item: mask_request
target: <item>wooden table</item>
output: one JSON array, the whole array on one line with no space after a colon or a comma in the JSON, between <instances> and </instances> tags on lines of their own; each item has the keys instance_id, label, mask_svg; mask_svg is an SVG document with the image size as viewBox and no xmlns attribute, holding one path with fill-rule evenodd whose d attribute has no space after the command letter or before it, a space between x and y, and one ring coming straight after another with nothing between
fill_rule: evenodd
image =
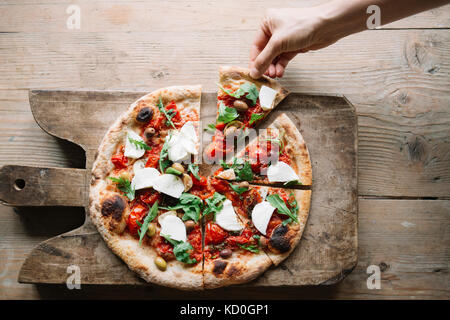
<instances>
[{"instance_id":1,"label":"wooden table","mask_svg":"<svg viewBox=\"0 0 450 320\"><path fill-rule=\"evenodd\" d=\"M356 299L379 298L426 298L449 299L450 209L450 6L445 6L383 27L348 37L326 49L301 55L290 65L282 83L293 91L308 93L343 93L355 106L358 114L359 206L359 262L354 271L338 285L296 289L292 288L237 289L232 287L188 295L193 298L345 298ZM55 139L42 131L32 117L28 101L28 89L82 89L147 91L168 85L201 83L205 90L214 91L219 64L247 66L249 46L264 10L261 1L148 1L76 1L81 10L81 30L71 30L66 27L68 1L5 0L0 6L0 165L11 164L63 167L80 167L84 164L83 152L72 144ZM86 287L70 291L64 286L41 286L18 284L17 275L26 255L41 241L81 225L84 219L82 208L68 208L66 216L57 215L57 211L0 206L0 299L68 298L185 298L187 293L158 287ZM367 288L367 268L377 264L381 272L381 290ZM266 1L271 6L307 6L325 1Z\"/></svg>"}]
</instances>

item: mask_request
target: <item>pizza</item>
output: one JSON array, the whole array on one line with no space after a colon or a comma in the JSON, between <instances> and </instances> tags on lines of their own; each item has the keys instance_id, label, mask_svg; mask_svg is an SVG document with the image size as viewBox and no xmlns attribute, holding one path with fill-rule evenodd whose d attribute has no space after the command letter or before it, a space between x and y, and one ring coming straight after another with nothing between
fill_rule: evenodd
<instances>
[{"instance_id":1,"label":"pizza","mask_svg":"<svg viewBox=\"0 0 450 320\"><path fill-rule=\"evenodd\" d=\"M311 190L300 190L298 186L311 186L311 164L305 142L296 127L286 115L280 114L262 134L254 139L229 162L221 161L218 170L216 164L200 163L202 153L200 131L201 86L174 86L157 90L138 99L113 123L102 140L93 166L89 201L90 217L109 248L143 279L151 283L186 290L198 290L248 282L256 278L273 265L277 265L293 251L300 240L309 212ZM248 102L248 113L241 113L233 120L243 124L242 130L256 126L286 96L287 91L273 80L264 78L256 81L248 77L248 70L235 67L225 67L220 70L219 104L233 109L236 101ZM275 92L268 101L264 91L264 85ZM228 129L226 125L220 129L219 122L215 126L216 133ZM291 169L287 174L286 166L276 172L273 167L285 165ZM272 109L261 109L261 105L271 104Z\"/></svg>"}]
</instances>

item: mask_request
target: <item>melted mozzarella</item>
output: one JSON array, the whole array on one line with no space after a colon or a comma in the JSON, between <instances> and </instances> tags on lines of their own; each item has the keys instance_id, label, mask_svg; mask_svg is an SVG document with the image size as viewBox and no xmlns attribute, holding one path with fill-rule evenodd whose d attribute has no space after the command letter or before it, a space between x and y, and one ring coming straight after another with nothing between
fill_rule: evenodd
<instances>
[{"instance_id":1,"label":"melted mozzarella","mask_svg":"<svg viewBox=\"0 0 450 320\"><path fill-rule=\"evenodd\" d=\"M172 136L169 142L169 146L168 155L170 160L175 162L180 161L186 160L190 154L198 155L198 145L199 139L196 132L193 122L189 121L184 124L180 131L172 131Z\"/></svg>"},{"instance_id":2,"label":"melted mozzarella","mask_svg":"<svg viewBox=\"0 0 450 320\"><path fill-rule=\"evenodd\" d=\"M167 215L161 222L161 229L160 234L163 235L167 236L174 240L185 242L186 242L187 238L186 233L186 229L185 225L181 219L176 216L172 215Z\"/></svg>"},{"instance_id":3,"label":"melted mozzarella","mask_svg":"<svg viewBox=\"0 0 450 320\"><path fill-rule=\"evenodd\" d=\"M144 142L144 141L138 134L131 130L128 130L125 145L124 155L127 157L137 159L143 156L146 150L142 148L138 148L133 144L129 141L129 138L140 142Z\"/></svg>"},{"instance_id":4,"label":"melted mozzarella","mask_svg":"<svg viewBox=\"0 0 450 320\"><path fill-rule=\"evenodd\" d=\"M269 87L263 85L260 90L259 94L259 98L261 107L264 111L272 110L274 106L274 102L276 97L277 91Z\"/></svg>"},{"instance_id":5,"label":"melted mozzarella","mask_svg":"<svg viewBox=\"0 0 450 320\"><path fill-rule=\"evenodd\" d=\"M174 175L170 174L162 174L161 176L157 177L153 183L153 188L158 191L162 193L164 193L175 198L179 198L183 192L185 187L181 179L178 177Z\"/></svg>"},{"instance_id":6,"label":"melted mozzarella","mask_svg":"<svg viewBox=\"0 0 450 320\"><path fill-rule=\"evenodd\" d=\"M253 208L252 215L252 221L257 230L261 232L264 235L266 235L267 227L271 217L275 209L269 202L265 201L259 203Z\"/></svg>"},{"instance_id":7,"label":"melted mozzarella","mask_svg":"<svg viewBox=\"0 0 450 320\"><path fill-rule=\"evenodd\" d=\"M176 211L175 211L172 210L168 211L160 215L159 215L157 219L159 224L162 225L162 221L168 216L170 215L174 216L178 216L177 215Z\"/></svg>"},{"instance_id":8,"label":"melted mozzarella","mask_svg":"<svg viewBox=\"0 0 450 320\"><path fill-rule=\"evenodd\" d=\"M286 182L295 180L299 180L298 176L293 169L293 168L284 162L280 161L276 162L278 163L273 164L268 167L267 174L269 182Z\"/></svg>"},{"instance_id":9,"label":"melted mozzarella","mask_svg":"<svg viewBox=\"0 0 450 320\"><path fill-rule=\"evenodd\" d=\"M132 180L132 185L136 191L137 190L153 187L153 185L156 180L160 175L160 173L157 169L153 168L140 168L142 169L134 170L135 172L134 176Z\"/></svg>"},{"instance_id":10,"label":"melted mozzarella","mask_svg":"<svg viewBox=\"0 0 450 320\"><path fill-rule=\"evenodd\" d=\"M230 168L230 169L225 170L216 175L218 176L217 177L227 180L235 180L236 178L236 176L234 170Z\"/></svg>"},{"instance_id":11,"label":"melted mozzarella","mask_svg":"<svg viewBox=\"0 0 450 320\"><path fill-rule=\"evenodd\" d=\"M227 199L227 200L224 201L222 210L218 213L216 215L216 221L215 221L219 226L228 231L239 231L243 229L243 227L239 221L232 205L231 201Z\"/></svg>"}]
</instances>

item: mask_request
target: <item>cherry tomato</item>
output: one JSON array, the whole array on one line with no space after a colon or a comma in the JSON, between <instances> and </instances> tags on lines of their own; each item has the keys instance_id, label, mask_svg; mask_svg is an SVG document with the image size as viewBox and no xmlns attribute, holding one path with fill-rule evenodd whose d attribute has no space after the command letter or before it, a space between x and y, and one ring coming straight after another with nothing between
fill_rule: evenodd
<instances>
[{"instance_id":1,"label":"cherry tomato","mask_svg":"<svg viewBox=\"0 0 450 320\"><path fill-rule=\"evenodd\" d=\"M216 191L220 193L224 193L230 190L229 184L227 181L215 178L211 178L210 181L211 185Z\"/></svg>"},{"instance_id":2,"label":"cherry tomato","mask_svg":"<svg viewBox=\"0 0 450 320\"><path fill-rule=\"evenodd\" d=\"M228 232L223 229L218 225L217 224L210 221L210 222L207 223L205 230L205 245L210 244L219 244L223 242L226 238L228 236Z\"/></svg>"},{"instance_id":3,"label":"cherry tomato","mask_svg":"<svg viewBox=\"0 0 450 320\"><path fill-rule=\"evenodd\" d=\"M143 218L148 211L148 206L140 203L136 202L131 209L131 210L130 214L128 218L127 225L129 231L132 235L136 235L140 227L139 226L136 221L140 223L142 223Z\"/></svg>"},{"instance_id":4,"label":"cherry tomato","mask_svg":"<svg viewBox=\"0 0 450 320\"><path fill-rule=\"evenodd\" d=\"M162 200L162 195L154 190L149 190L139 196L140 201L141 201L146 204L151 206L157 201L160 203Z\"/></svg>"},{"instance_id":5,"label":"cherry tomato","mask_svg":"<svg viewBox=\"0 0 450 320\"><path fill-rule=\"evenodd\" d=\"M114 165L116 168L117 169L123 169L127 167L128 163L127 157L124 156L124 148L122 145L119 152L111 157L111 160Z\"/></svg>"}]
</instances>

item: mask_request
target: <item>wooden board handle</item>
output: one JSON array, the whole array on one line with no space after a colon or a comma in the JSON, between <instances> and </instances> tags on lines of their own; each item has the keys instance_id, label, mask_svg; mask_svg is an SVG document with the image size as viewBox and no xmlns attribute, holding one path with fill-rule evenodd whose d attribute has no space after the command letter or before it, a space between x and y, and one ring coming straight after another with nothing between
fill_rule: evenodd
<instances>
[{"instance_id":1,"label":"wooden board handle","mask_svg":"<svg viewBox=\"0 0 450 320\"><path fill-rule=\"evenodd\" d=\"M86 203L85 195L87 194L88 183L86 183L86 169L58 168L46 168L11 165L0 167L0 200L4 205L19 206L77 206L84 207Z\"/></svg>"}]
</instances>

